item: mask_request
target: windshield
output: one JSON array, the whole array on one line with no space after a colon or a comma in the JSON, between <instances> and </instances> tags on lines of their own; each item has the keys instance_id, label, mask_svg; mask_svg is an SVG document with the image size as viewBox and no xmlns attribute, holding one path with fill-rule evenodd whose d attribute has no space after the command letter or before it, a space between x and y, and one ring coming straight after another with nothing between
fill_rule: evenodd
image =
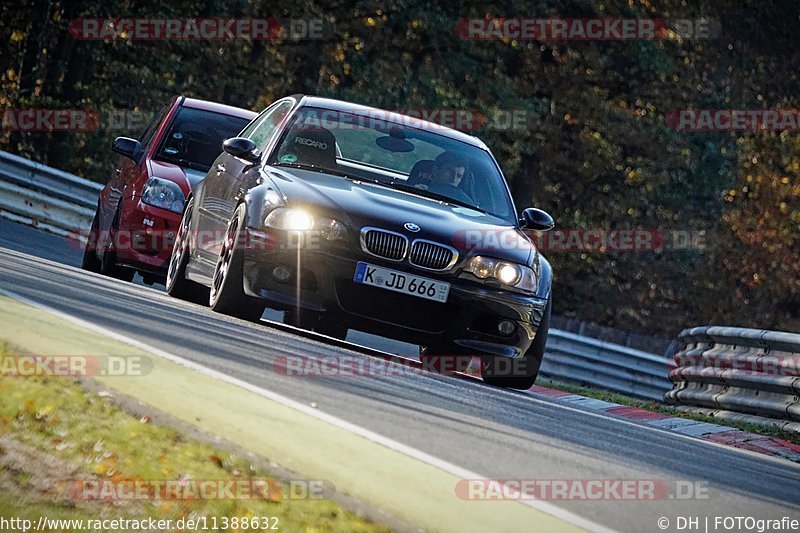
<instances>
[{"instance_id":1,"label":"windshield","mask_svg":"<svg viewBox=\"0 0 800 533\"><path fill-rule=\"evenodd\" d=\"M162 140L155 155L157 159L174 163L182 167L207 172L216 158L222 151L222 144L224 140L236 136L249 123L247 119L204 110L185 107L181 107L173 119L166 134Z\"/></svg>"},{"instance_id":2,"label":"windshield","mask_svg":"<svg viewBox=\"0 0 800 533\"><path fill-rule=\"evenodd\" d=\"M369 116L307 107L298 112L272 155L269 164L301 167L337 175L376 182L431 198L477 209L514 223L516 218L506 186L494 160L485 150L434 132L414 127L414 118L404 125Z\"/></svg>"}]
</instances>

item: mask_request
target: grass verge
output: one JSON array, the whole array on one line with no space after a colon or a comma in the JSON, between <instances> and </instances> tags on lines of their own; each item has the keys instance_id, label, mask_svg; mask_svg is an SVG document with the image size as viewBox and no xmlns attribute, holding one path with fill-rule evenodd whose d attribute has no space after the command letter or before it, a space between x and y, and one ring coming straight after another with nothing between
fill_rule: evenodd
<instances>
[{"instance_id":1,"label":"grass verge","mask_svg":"<svg viewBox=\"0 0 800 533\"><path fill-rule=\"evenodd\" d=\"M151 423L147 417L137 419L113 405L99 394L89 393L76 381L66 378L27 378L0 377L0 517L30 519L36 524L40 516L56 519L172 519L206 517L210 530L222 531L225 516L229 531L253 529L231 527L234 518L278 517L268 523L283 531L388 531L385 527L367 521L328 499L290 498L285 485L271 478L244 458L221 451L207 443L187 437L176 430ZM116 483L135 480L207 480L265 482L269 486L280 486L285 490L273 491L267 498L223 499L184 498L108 500L84 499L71 490L75 481L95 482L101 480ZM77 531L81 529L61 525L44 531ZM8 344L0 345L0 356L10 354ZM211 528L213 517L217 520L217 528Z\"/></svg>"}]
</instances>

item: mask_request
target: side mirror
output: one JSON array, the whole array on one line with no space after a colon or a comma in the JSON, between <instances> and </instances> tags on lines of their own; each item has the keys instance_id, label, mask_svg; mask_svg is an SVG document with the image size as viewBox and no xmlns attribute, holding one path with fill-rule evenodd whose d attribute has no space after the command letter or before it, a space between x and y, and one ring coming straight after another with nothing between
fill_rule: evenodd
<instances>
[{"instance_id":1,"label":"side mirror","mask_svg":"<svg viewBox=\"0 0 800 533\"><path fill-rule=\"evenodd\" d=\"M547 231L553 229L555 225L553 218L546 212L537 208L527 208L521 212L520 223L522 228L540 231Z\"/></svg>"},{"instance_id":2,"label":"side mirror","mask_svg":"<svg viewBox=\"0 0 800 533\"><path fill-rule=\"evenodd\" d=\"M112 151L135 161L138 161L142 150L140 142L138 140L126 137L117 137L113 142L111 148Z\"/></svg>"},{"instance_id":3,"label":"side mirror","mask_svg":"<svg viewBox=\"0 0 800 533\"><path fill-rule=\"evenodd\" d=\"M255 153L257 146L252 140L240 137L235 137L225 140L223 143L223 150L233 156L254 164L259 163L261 159L259 155Z\"/></svg>"}]
</instances>

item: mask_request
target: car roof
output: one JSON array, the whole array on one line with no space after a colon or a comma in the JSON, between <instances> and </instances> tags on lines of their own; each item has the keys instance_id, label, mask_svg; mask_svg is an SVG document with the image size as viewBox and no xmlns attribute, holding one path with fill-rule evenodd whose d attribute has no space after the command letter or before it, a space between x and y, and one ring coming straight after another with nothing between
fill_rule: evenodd
<instances>
[{"instance_id":1,"label":"car roof","mask_svg":"<svg viewBox=\"0 0 800 533\"><path fill-rule=\"evenodd\" d=\"M214 102L191 98L184 98L181 106L229 115L234 116L248 120L252 120L257 114L255 112L240 108Z\"/></svg>"},{"instance_id":2,"label":"car roof","mask_svg":"<svg viewBox=\"0 0 800 533\"><path fill-rule=\"evenodd\" d=\"M487 146L478 138L454 129L418 118L391 111L334 99L304 95L292 95L296 98L301 99L301 105L326 109L335 111L383 117L390 122L398 122L408 124L409 117L413 122L414 127L418 127L474 146L488 151Z\"/></svg>"}]
</instances>

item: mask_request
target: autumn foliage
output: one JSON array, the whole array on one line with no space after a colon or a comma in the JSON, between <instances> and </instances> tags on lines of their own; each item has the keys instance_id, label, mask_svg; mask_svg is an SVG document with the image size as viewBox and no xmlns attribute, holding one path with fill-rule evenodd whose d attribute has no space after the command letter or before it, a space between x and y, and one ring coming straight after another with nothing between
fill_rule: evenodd
<instances>
[{"instance_id":1,"label":"autumn foliage","mask_svg":"<svg viewBox=\"0 0 800 533\"><path fill-rule=\"evenodd\" d=\"M556 270L554 312L625 329L673 336L683 327L709 323L792 330L800 327L800 144L797 131L680 131L670 121L680 109L796 109L800 58L797 26L800 4L790 0L661 0L487 3L471 1L437 4L421 0L230 2L207 0L182 3L147 0L119 2L18 0L0 6L0 109L54 108L91 109L102 115L119 109L151 115L166 98L178 93L259 110L279 96L298 92L336 97L388 109L473 109L490 118L512 111L526 118L523 128L488 128L476 133L490 146L503 167L519 208L534 205L552 213L561 229L661 228L687 231L703 236L702 245L682 251L596 252L553 252L548 255ZM71 20L106 17L289 17L325 20L324 39L294 39L189 41L78 40L69 33ZM457 26L464 18L520 17L714 19L719 30L713 38L685 38L667 33L657 40L591 41L464 39ZM101 129L76 133L0 131L0 147L100 182L105 181L114 162L108 147L114 136L138 132Z\"/></svg>"}]
</instances>

